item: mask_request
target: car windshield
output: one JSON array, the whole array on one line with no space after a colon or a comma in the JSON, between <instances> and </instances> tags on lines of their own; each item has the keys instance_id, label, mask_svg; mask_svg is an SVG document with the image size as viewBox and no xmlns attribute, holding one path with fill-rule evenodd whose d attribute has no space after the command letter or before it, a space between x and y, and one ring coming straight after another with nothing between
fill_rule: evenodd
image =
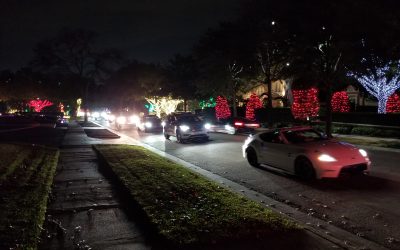
<instances>
[{"instance_id":1,"label":"car windshield","mask_svg":"<svg viewBox=\"0 0 400 250\"><path fill-rule=\"evenodd\" d=\"M194 122L198 122L202 121L196 116L192 116L186 115L184 116L180 116L176 119L178 119L178 121L183 122L187 122L191 123Z\"/></svg>"},{"instance_id":2,"label":"car windshield","mask_svg":"<svg viewBox=\"0 0 400 250\"><path fill-rule=\"evenodd\" d=\"M312 129L308 129L310 130L292 130L284 131L283 133L287 140L289 142L294 144L301 143L311 142L323 140L324 138L321 134L316 131Z\"/></svg>"}]
</instances>

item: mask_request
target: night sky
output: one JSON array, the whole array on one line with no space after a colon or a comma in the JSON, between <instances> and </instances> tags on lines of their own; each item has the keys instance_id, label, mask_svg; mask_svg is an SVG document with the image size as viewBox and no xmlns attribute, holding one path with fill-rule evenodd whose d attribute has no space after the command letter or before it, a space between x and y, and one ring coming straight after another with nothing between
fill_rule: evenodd
<instances>
[{"instance_id":1,"label":"night sky","mask_svg":"<svg viewBox=\"0 0 400 250\"><path fill-rule=\"evenodd\" d=\"M176 53L185 53L196 43L201 35L210 27L215 27L219 21L228 20L236 16L240 0L105 0L0 0L0 70L7 69L15 70L25 65L32 58L32 49L38 41L54 36L62 28L81 28L98 32L98 44L103 47L114 48L118 49L125 53L129 58L147 62L165 62Z\"/></svg>"}]
</instances>

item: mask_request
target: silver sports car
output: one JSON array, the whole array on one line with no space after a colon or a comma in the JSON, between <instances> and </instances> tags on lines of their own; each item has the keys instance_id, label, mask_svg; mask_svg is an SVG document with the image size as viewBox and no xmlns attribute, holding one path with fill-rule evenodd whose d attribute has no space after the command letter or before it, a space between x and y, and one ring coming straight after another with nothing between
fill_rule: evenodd
<instances>
[{"instance_id":1,"label":"silver sports car","mask_svg":"<svg viewBox=\"0 0 400 250\"><path fill-rule=\"evenodd\" d=\"M316 130L310 127L294 127L292 128L283 128L261 132L248 138L242 147L243 155L252 166L266 165L288 173L297 175L304 179L336 178L343 173L369 173L371 164L366 151L351 144L327 138Z\"/></svg>"}]
</instances>

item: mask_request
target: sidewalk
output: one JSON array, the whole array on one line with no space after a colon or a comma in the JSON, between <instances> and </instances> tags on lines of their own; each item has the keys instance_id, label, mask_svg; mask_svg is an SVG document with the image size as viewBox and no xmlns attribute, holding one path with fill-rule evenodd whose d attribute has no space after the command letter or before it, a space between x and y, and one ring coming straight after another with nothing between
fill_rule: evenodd
<instances>
[{"instance_id":1,"label":"sidewalk","mask_svg":"<svg viewBox=\"0 0 400 250\"><path fill-rule=\"evenodd\" d=\"M145 235L139 225L132 220L132 211L127 212L122 205L117 191L98 169L97 157L90 144L97 143L125 143L121 139L101 140L87 137L83 129L77 123L72 122L61 146L59 163L54 181L52 193L53 198L48 207L46 224L44 229L47 235L47 240L41 244L40 249L151 249L151 243L147 241Z\"/></svg>"}]
</instances>

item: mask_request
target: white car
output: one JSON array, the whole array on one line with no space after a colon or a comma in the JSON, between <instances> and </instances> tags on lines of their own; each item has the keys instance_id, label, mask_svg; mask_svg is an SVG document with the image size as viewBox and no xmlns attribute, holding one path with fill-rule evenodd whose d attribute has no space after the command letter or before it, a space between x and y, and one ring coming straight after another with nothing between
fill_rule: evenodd
<instances>
[{"instance_id":1,"label":"white car","mask_svg":"<svg viewBox=\"0 0 400 250\"><path fill-rule=\"evenodd\" d=\"M342 142L332 139L328 139L322 134L310 127L294 127L292 128L283 128L261 132L248 138L242 147L243 155L252 166L266 165L284 172L297 175L304 179L338 178L341 173L369 173L371 164L366 151L346 142Z\"/></svg>"}]
</instances>

